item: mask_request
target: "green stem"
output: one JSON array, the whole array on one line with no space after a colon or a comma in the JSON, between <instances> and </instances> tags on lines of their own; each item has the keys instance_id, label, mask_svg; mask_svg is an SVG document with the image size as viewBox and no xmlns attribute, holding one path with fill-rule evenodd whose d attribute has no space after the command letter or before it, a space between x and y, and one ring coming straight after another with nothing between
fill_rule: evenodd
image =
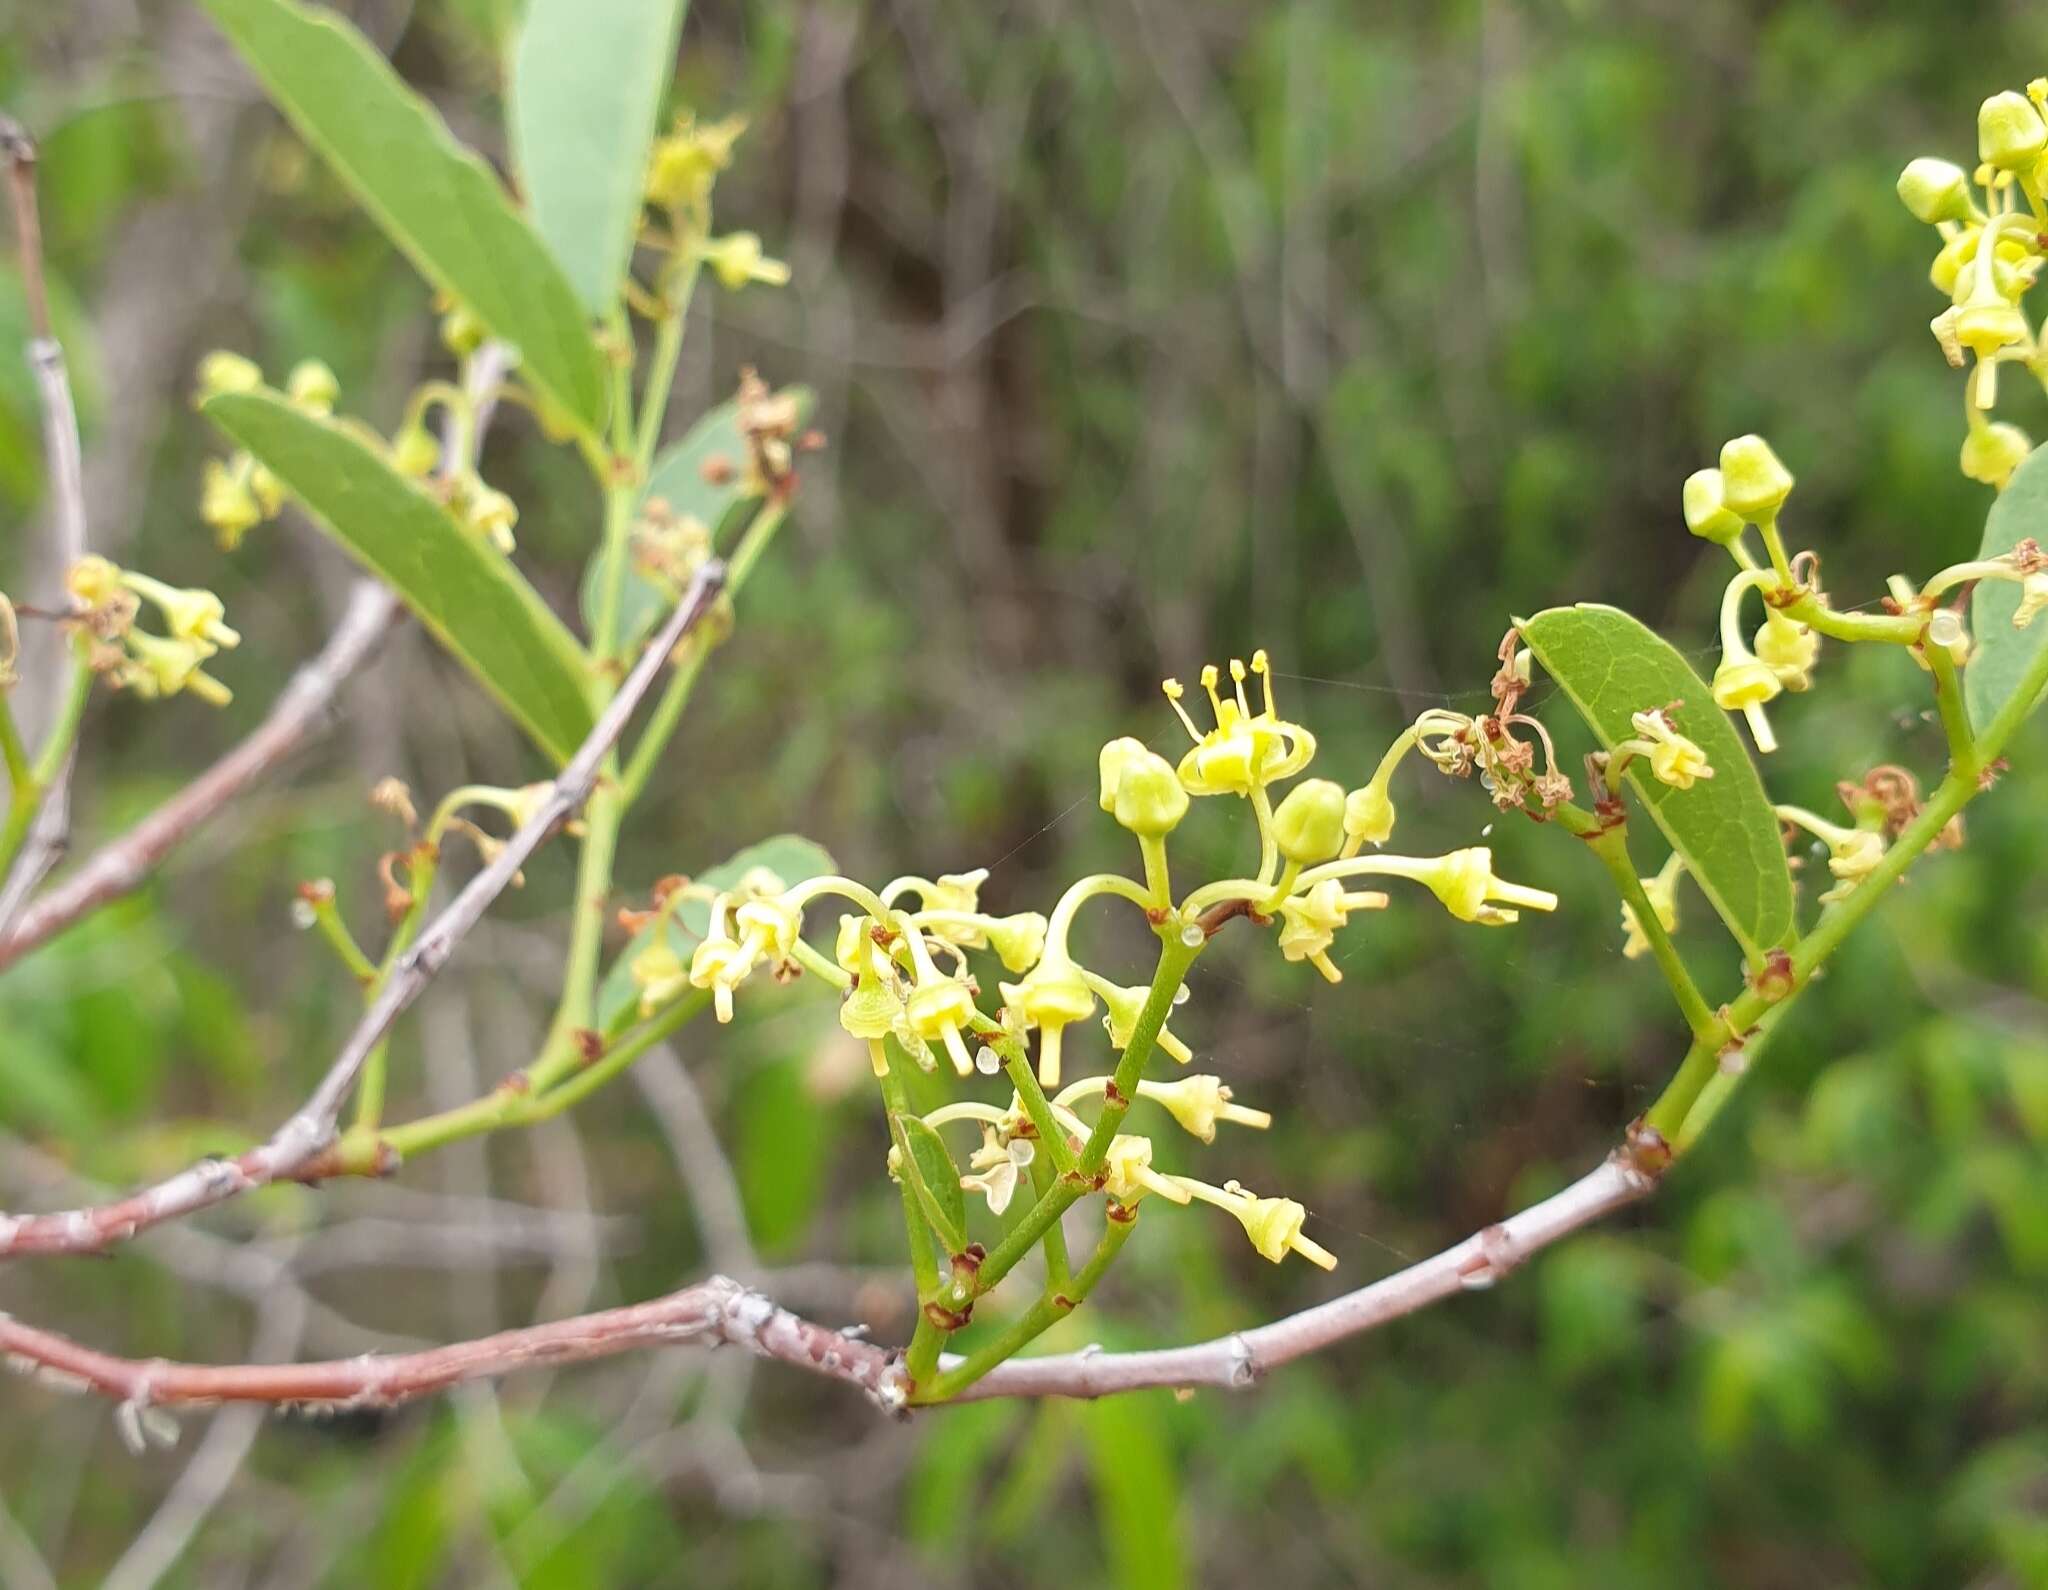
<instances>
[{"instance_id":1,"label":"green stem","mask_svg":"<svg viewBox=\"0 0 2048 1590\"><path fill-rule=\"evenodd\" d=\"M0 879L7 877L50 788L55 783L74 744L95 676L81 656L75 656L57 717L27 775L13 784L6 820L0 827Z\"/></svg>"},{"instance_id":2,"label":"green stem","mask_svg":"<svg viewBox=\"0 0 2048 1590\"><path fill-rule=\"evenodd\" d=\"M4 761L12 791L18 792L33 785L33 775L26 750L8 698L4 693L0 693L0 761Z\"/></svg>"},{"instance_id":3,"label":"green stem","mask_svg":"<svg viewBox=\"0 0 2048 1590\"><path fill-rule=\"evenodd\" d=\"M1922 648L1934 679L1937 708L1948 743L1952 765L1968 763L1973 757L1974 736L1967 714L1957 667L1947 648L1931 641Z\"/></svg>"},{"instance_id":4,"label":"green stem","mask_svg":"<svg viewBox=\"0 0 2048 1590\"><path fill-rule=\"evenodd\" d=\"M1997 761L2048 687L2048 647L2036 652L2023 676L1996 715L1952 763L1948 773L1916 817L1904 827L1874 869L1849 894L1829 907L1789 955L1785 971L1773 980L1750 986L1727 1010L1728 1027L1754 1045L1767 1018L1774 1022L1854 929L1886 898L1891 888L1940 835L1951 820L1983 790L1983 774ZM1672 1144L1694 1142L1736 1084L1713 1084L1720 1071L1716 1050L1695 1041L1662 1095L1646 1113L1645 1122ZM1695 1107L1706 1110L1697 1125L1687 1126Z\"/></svg>"},{"instance_id":5,"label":"green stem","mask_svg":"<svg viewBox=\"0 0 2048 1590\"><path fill-rule=\"evenodd\" d=\"M622 779L623 797L629 806L640 796L690 699L712 641L702 636L690 639L688 656L677 664L631 754ZM757 513L727 562L725 589L727 601L736 599L750 572L786 517L787 505L774 502Z\"/></svg>"},{"instance_id":6,"label":"green stem","mask_svg":"<svg viewBox=\"0 0 2048 1590\"><path fill-rule=\"evenodd\" d=\"M364 990L366 997L371 997L379 978L378 968L361 948L343 921L331 897L311 903L315 924L349 973Z\"/></svg>"},{"instance_id":7,"label":"green stem","mask_svg":"<svg viewBox=\"0 0 2048 1590\"><path fill-rule=\"evenodd\" d=\"M1062 1221L1055 1220L1046 1230L1042 1243L1046 1267L1046 1291L1054 1295L1066 1288L1072 1281L1070 1259ZM1030 1169L1035 1192L1041 1199L1053 1186L1057 1173L1045 1155L1034 1156Z\"/></svg>"},{"instance_id":8,"label":"green stem","mask_svg":"<svg viewBox=\"0 0 2048 1590\"><path fill-rule=\"evenodd\" d=\"M1911 645L1919 642L1925 631L1927 615L1923 613L1894 614L1839 612L1825 606L1812 594L1801 596L1783 609L1787 616L1811 627L1822 635L1847 642L1882 642L1901 645Z\"/></svg>"},{"instance_id":9,"label":"green stem","mask_svg":"<svg viewBox=\"0 0 2048 1590\"><path fill-rule=\"evenodd\" d=\"M1050 1288L1033 1305L959 1363L939 1374L925 1389L912 1392L913 1403L940 1403L949 1400L1012 1356L1081 1304L1106 1272L1136 1225L1136 1210L1130 1210L1120 1219L1107 1220L1105 1232L1087 1264L1061 1289ZM921 1386L925 1383L913 1375L914 1384Z\"/></svg>"},{"instance_id":10,"label":"green stem","mask_svg":"<svg viewBox=\"0 0 2048 1590\"><path fill-rule=\"evenodd\" d=\"M661 434L684 335L688 310L701 265L693 250L686 250L673 266L674 282L664 284L664 299L669 313L658 327L641 400L641 412L634 450L637 472L644 481L651 468L652 459Z\"/></svg>"},{"instance_id":11,"label":"green stem","mask_svg":"<svg viewBox=\"0 0 2048 1590\"><path fill-rule=\"evenodd\" d=\"M1115 1097L1105 1091L1105 1104L1073 1173L1062 1177L1005 1236L983 1263L977 1275L977 1292L987 1293L1041 1240L1045 1230L1085 1193L1094 1190L1094 1180L1133 1098L1182 980L1204 946L1203 939L1190 946L1182 939L1183 923L1170 917L1161 930L1161 955L1148 996L1113 1077Z\"/></svg>"},{"instance_id":12,"label":"green stem","mask_svg":"<svg viewBox=\"0 0 2048 1590\"><path fill-rule=\"evenodd\" d=\"M1626 846L1626 824L1616 824L1587 838L1588 847L1602 863L1633 916L1696 1041L1718 1044L1727 1032L1707 1002L1648 898Z\"/></svg>"}]
</instances>

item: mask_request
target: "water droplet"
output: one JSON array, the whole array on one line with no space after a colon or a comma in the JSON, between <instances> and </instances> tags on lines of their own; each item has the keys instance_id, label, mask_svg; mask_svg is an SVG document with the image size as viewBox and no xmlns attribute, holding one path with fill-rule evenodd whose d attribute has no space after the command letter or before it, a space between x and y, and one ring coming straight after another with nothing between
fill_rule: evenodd
<instances>
[{"instance_id":1,"label":"water droplet","mask_svg":"<svg viewBox=\"0 0 2048 1590\"><path fill-rule=\"evenodd\" d=\"M1198 948L1206 942L1206 932L1199 924L1189 923L1181 929L1180 940L1183 945L1189 948Z\"/></svg>"},{"instance_id":2,"label":"water droplet","mask_svg":"<svg viewBox=\"0 0 2048 1590\"><path fill-rule=\"evenodd\" d=\"M1480 837L1487 838L1491 836L1495 826L1491 821L1482 828Z\"/></svg>"},{"instance_id":3,"label":"water droplet","mask_svg":"<svg viewBox=\"0 0 2048 1590\"><path fill-rule=\"evenodd\" d=\"M975 1066L982 1075L995 1075L1001 1068L1001 1059L991 1047L985 1045L980 1047L975 1056Z\"/></svg>"},{"instance_id":4,"label":"water droplet","mask_svg":"<svg viewBox=\"0 0 2048 1590\"><path fill-rule=\"evenodd\" d=\"M1191 997L1191 989L1183 982L1175 991L1172 1002L1175 1007L1185 1005Z\"/></svg>"},{"instance_id":5,"label":"water droplet","mask_svg":"<svg viewBox=\"0 0 2048 1590\"><path fill-rule=\"evenodd\" d=\"M311 904L302 899L293 901L291 908L291 920L294 927L302 931L310 929L315 925L317 919L315 911Z\"/></svg>"}]
</instances>

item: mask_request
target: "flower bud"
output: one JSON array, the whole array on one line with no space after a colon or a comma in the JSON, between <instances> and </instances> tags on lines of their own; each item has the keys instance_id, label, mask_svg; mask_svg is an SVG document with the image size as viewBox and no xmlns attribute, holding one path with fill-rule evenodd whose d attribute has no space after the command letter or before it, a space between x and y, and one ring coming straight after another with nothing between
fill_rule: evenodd
<instances>
[{"instance_id":1,"label":"flower bud","mask_svg":"<svg viewBox=\"0 0 2048 1590\"><path fill-rule=\"evenodd\" d=\"M122 593L121 569L109 560L96 554L89 554L71 565L66 575L66 586L69 593L88 607L101 608Z\"/></svg>"},{"instance_id":2,"label":"flower bud","mask_svg":"<svg viewBox=\"0 0 2048 1590\"><path fill-rule=\"evenodd\" d=\"M422 424L415 421L405 425L393 436L390 447L391 464L396 472L409 478L423 477L434 468L439 458L439 447L431 432Z\"/></svg>"},{"instance_id":3,"label":"flower bud","mask_svg":"<svg viewBox=\"0 0 2048 1590\"><path fill-rule=\"evenodd\" d=\"M1972 203L1966 174L1951 162L1929 157L1920 157L1909 162L1897 179L1896 192L1910 214L1924 223L1935 224L1945 220L1969 220Z\"/></svg>"},{"instance_id":4,"label":"flower bud","mask_svg":"<svg viewBox=\"0 0 2048 1590\"><path fill-rule=\"evenodd\" d=\"M262 521L264 513L246 478L230 469L218 459L208 459L203 469L199 516L215 531L222 545L230 550L238 544L246 532Z\"/></svg>"},{"instance_id":5,"label":"flower bud","mask_svg":"<svg viewBox=\"0 0 2048 1590\"><path fill-rule=\"evenodd\" d=\"M1756 632L1754 647L1756 657L1768 667L1785 690L1799 692L1811 688L1812 672L1820 651L1820 639L1812 627L1788 618L1774 607L1768 611L1764 624Z\"/></svg>"},{"instance_id":6,"label":"flower bud","mask_svg":"<svg viewBox=\"0 0 2048 1590\"><path fill-rule=\"evenodd\" d=\"M1190 799L1173 766L1160 756L1146 749L1126 759L1120 773L1111 810L1118 824L1143 838L1160 838L1171 832L1186 814Z\"/></svg>"},{"instance_id":7,"label":"flower bud","mask_svg":"<svg viewBox=\"0 0 2048 1590\"><path fill-rule=\"evenodd\" d=\"M1332 780L1306 779L1290 790L1274 813L1272 823L1274 840L1281 855L1291 862L1309 866L1334 858L1343 845L1347 804L1343 788Z\"/></svg>"},{"instance_id":8,"label":"flower bud","mask_svg":"<svg viewBox=\"0 0 2048 1590\"><path fill-rule=\"evenodd\" d=\"M484 489L476 494L469 504L467 522L470 528L480 534L501 552L508 554L516 548L512 530L518 519L518 507L507 495L494 489Z\"/></svg>"},{"instance_id":9,"label":"flower bud","mask_svg":"<svg viewBox=\"0 0 2048 1590\"><path fill-rule=\"evenodd\" d=\"M443 315L439 327L439 335L444 346L459 358L468 356L481 346L486 336L486 327L468 308L458 304Z\"/></svg>"},{"instance_id":10,"label":"flower bud","mask_svg":"<svg viewBox=\"0 0 2048 1590\"><path fill-rule=\"evenodd\" d=\"M1191 1074L1169 1083L1141 1081L1138 1086L1139 1095L1163 1106L1183 1129L1204 1143L1214 1143L1218 1121L1231 1121L1261 1130L1271 1125L1271 1114L1232 1103L1232 1090L1213 1074Z\"/></svg>"},{"instance_id":11,"label":"flower bud","mask_svg":"<svg viewBox=\"0 0 2048 1590\"><path fill-rule=\"evenodd\" d=\"M1111 813L1115 810L1116 790L1124 768L1135 758L1150 754L1147 747L1135 738L1126 736L1105 743L1098 756L1099 779L1099 804L1102 811Z\"/></svg>"},{"instance_id":12,"label":"flower bud","mask_svg":"<svg viewBox=\"0 0 2048 1590\"><path fill-rule=\"evenodd\" d=\"M1683 512L1688 529L1695 535L1722 545L1730 544L1742 533L1744 522L1740 515L1730 510L1725 501L1724 476L1719 468L1707 468L1693 472L1684 483L1682 494Z\"/></svg>"},{"instance_id":13,"label":"flower bud","mask_svg":"<svg viewBox=\"0 0 2048 1590\"><path fill-rule=\"evenodd\" d=\"M310 413L323 417L332 413L340 391L338 380L329 366L317 359L308 359L297 364L288 375L287 394L297 406Z\"/></svg>"},{"instance_id":14,"label":"flower bud","mask_svg":"<svg viewBox=\"0 0 2048 1590\"><path fill-rule=\"evenodd\" d=\"M2006 90L1987 99L1981 105L1978 117L1979 158L2006 171L2030 169L2048 147L2048 129L2034 105L2022 94Z\"/></svg>"},{"instance_id":15,"label":"flower bud","mask_svg":"<svg viewBox=\"0 0 2048 1590\"><path fill-rule=\"evenodd\" d=\"M1273 1264L1281 1263L1289 1251L1296 1252L1326 1270L1335 1269L1336 1257L1301 1234L1307 1211L1304 1206L1290 1199L1252 1197L1247 1194L1242 1201L1231 1206L1231 1211L1239 1219L1256 1250Z\"/></svg>"},{"instance_id":16,"label":"flower bud","mask_svg":"<svg viewBox=\"0 0 2048 1590\"><path fill-rule=\"evenodd\" d=\"M1396 822L1396 809L1383 782L1377 779L1345 795L1343 827L1347 839L1356 839L1361 843L1382 844L1390 837Z\"/></svg>"},{"instance_id":17,"label":"flower bud","mask_svg":"<svg viewBox=\"0 0 2048 1590\"><path fill-rule=\"evenodd\" d=\"M1752 434L1735 438L1724 445L1720 457L1723 493L1727 507L1747 522L1762 524L1774 519L1793 487L1794 479L1763 437Z\"/></svg>"},{"instance_id":18,"label":"flower bud","mask_svg":"<svg viewBox=\"0 0 2048 1590\"><path fill-rule=\"evenodd\" d=\"M1036 912L1024 912L990 920L984 930L989 944L995 951L1005 968L1013 972L1023 972L1042 957L1048 924L1045 916Z\"/></svg>"},{"instance_id":19,"label":"flower bud","mask_svg":"<svg viewBox=\"0 0 2048 1590\"><path fill-rule=\"evenodd\" d=\"M1997 422L1971 429L1966 435L1961 447L1960 466L1966 477L2002 490L2013 473L2033 448L2025 432L2008 423Z\"/></svg>"},{"instance_id":20,"label":"flower bud","mask_svg":"<svg viewBox=\"0 0 2048 1590\"><path fill-rule=\"evenodd\" d=\"M202 401L220 394L246 392L259 388L263 381L261 368L244 356L225 350L215 350L204 357L197 368L197 399Z\"/></svg>"}]
</instances>

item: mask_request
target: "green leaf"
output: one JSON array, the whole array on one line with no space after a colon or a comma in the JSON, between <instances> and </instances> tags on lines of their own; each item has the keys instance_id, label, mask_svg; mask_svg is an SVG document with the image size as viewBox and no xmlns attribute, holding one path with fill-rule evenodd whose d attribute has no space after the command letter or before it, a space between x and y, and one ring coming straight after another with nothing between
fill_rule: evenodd
<instances>
[{"instance_id":1,"label":"green leaf","mask_svg":"<svg viewBox=\"0 0 2048 1590\"><path fill-rule=\"evenodd\" d=\"M902 1173L908 1177L920 1207L948 1254L957 1255L966 1248L966 1206L958 1169L938 1131L913 1114L891 1114L890 1125L903 1159Z\"/></svg>"},{"instance_id":2,"label":"green leaf","mask_svg":"<svg viewBox=\"0 0 2048 1590\"><path fill-rule=\"evenodd\" d=\"M1181 1489L1158 1400L1113 1396L1087 1405L1083 1414L1098 1517L1110 1570L1106 1579L1126 1590L1178 1590L1190 1582L1184 1542L1187 1534L1180 1518Z\"/></svg>"},{"instance_id":3,"label":"green leaf","mask_svg":"<svg viewBox=\"0 0 2048 1590\"><path fill-rule=\"evenodd\" d=\"M573 636L511 564L463 526L441 503L390 467L382 452L346 425L305 414L273 391L217 395L204 405L209 418L272 471L346 550L393 587L422 622L557 763L567 762L594 722L586 690L590 664Z\"/></svg>"},{"instance_id":4,"label":"green leaf","mask_svg":"<svg viewBox=\"0 0 2048 1590\"><path fill-rule=\"evenodd\" d=\"M531 0L513 61L508 120L513 161L537 228L589 311L603 317L616 305L641 210L649 148L664 87L673 69L685 0Z\"/></svg>"},{"instance_id":5,"label":"green leaf","mask_svg":"<svg viewBox=\"0 0 2048 1590\"><path fill-rule=\"evenodd\" d=\"M601 427L607 404L607 374L575 290L484 162L456 141L437 112L405 86L370 42L338 16L284 0L202 0L293 126L323 156L373 219L431 283L466 304L493 334L520 350L523 374L589 433Z\"/></svg>"},{"instance_id":6,"label":"green leaf","mask_svg":"<svg viewBox=\"0 0 2048 1590\"><path fill-rule=\"evenodd\" d=\"M1976 644L1964 677L1965 700L1972 725L1980 733L2016 691L2026 671L2048 640L2048 622L2037 620L2025 629L2015 629L2011 621L2020 601L2020 586L2012 580L1979 580L1973 597L1971 630ZM1979 556L1986 559L2004 555L2023 539L2048 540L2048 445L2036 448L2021 464L1989 510Z\"/></svg>"},{"instance_id":7,"label":"green leaf","mask_svg":"<svg viewBox=\"0 0 2048 1590\"><path fill-rule=\"evenodd\" d=\"M1633 760L1625 776L1739 943L1752 959L1790 939L1794 929L1793 893L1778 823L1757 771L1727 716L1712 704L1711 691L1676 650L1624 611L1594 603L1547 610L1517 624L1540 665L1563 689L1607 749L1635 736L1630 714L1681 702L1677 726L1703 749L1716 775L1682 791L1655 781L1642 759Z\"/></svg>"},{"instance_id":8,"label":"green leaf","mask_svg":"<svg viewBox=\"0 0 2048 1590\"><path fill-rule=\"evenodd\" d=\"M670 948L686 963L709 930L709 904L692 898L681 903L664 924L647 926L623 948L605 977L598 998L599 1026L607 1035L624 1029L621 1024L634 1013L639 992L631 976L631 962L658 930L665 929ZM746 847L722 863L697 875L695 881L715 891L732 888L757 867L769 870L787 886L837 871L836 862L820 845L795 834L781 834Z\"/></svg>"},{"instance_id":9,"label":"green leaf","mask_svg":"<svg viewBox=\"0 0 2048 1590\"><path fill-rule=\"evenodd\" d=\"M729 401L706 412L682 439L667 449L655 460L641 501L662 498L676 514L694 518L712 532L714 547L728 553L761 499L746 491L746 443L740 431L737 401ZM628 650L673 608L681 592L663 587L633 567L630 556L620 599L619 646ZM609 560L602 548L586 565L579 604L589 633L595 633ZM799 386L784 389L783 395L794 398L799 426L809 418L815 399L811 389ZM729 482L717 486L705 479L705 462L720 457L735 466Z\"/></svg>"}]
</instances>

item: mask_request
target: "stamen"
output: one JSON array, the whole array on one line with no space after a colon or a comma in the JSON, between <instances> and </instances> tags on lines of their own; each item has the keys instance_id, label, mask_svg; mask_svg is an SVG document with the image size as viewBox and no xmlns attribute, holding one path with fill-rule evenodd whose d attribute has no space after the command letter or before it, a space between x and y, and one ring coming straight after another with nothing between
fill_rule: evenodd
<instances>
[{"instance_id":1,"label":"stamen","mask_svg":"<svg viewBox=\"0 0 2048 1590\"><path fill-rule=\"evenodd\" d=\"M1220 727L1224 721L1224 711L1222 702L1217 693L1217 687L1220 676L1215 664L1205 664L1201 676L1201 683L1208 695L1217 722Z\"/></svg>"},{"instance_id":2,"label":"stamen","mask_svg":"<svg viewBox=\"0 0 2048 1590\"><path fill-rule=\"evenodd\" d=\"M1183 688L1177 679L1170 678L1162 682L1162 690L1186 729L1197 744L1201 743L1202 735L1181 703Z\"/></svg>"},{"instance_id":3,"label":"stamen","mask_svg":"<svg viewBox=\"0 0 2048 1590\"><path fill-rule=\"evenodd\" d=\"M1235 685L1236 700L1241 713L1246 717L1251 716L1244 688L1246 673L1245 665L1240 659L1232 658L1229 664L1229 670Z\"/></svg>"},{"instance_id":4,"label":"stamen","mask_svg":"<svg viewBox=\"0 0 2048 1590\"><path fill-rule=\"evenodd\" d=\"M1264 690L1265 715L1270 718L1277 718L1273 681L1268 655L1264 648L1254 651L1251 663L1252 672L1261 676Z\"/></svg>"}]
</instances>

